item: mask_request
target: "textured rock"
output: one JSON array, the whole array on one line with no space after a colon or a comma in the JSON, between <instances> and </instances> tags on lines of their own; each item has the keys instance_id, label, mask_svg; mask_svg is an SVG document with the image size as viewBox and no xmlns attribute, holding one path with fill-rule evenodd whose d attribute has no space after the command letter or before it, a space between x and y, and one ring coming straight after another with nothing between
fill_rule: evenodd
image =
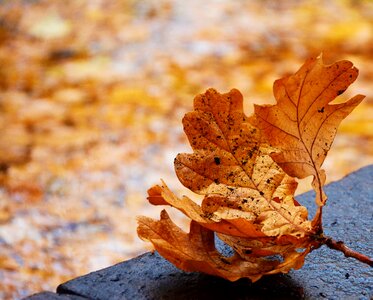
<instances>
[{"instance_id":1,"label":"textured rock","mask_svg":"<svg viewBox=\"0 0 373 300\"><path fill-rule=\"evenodd\" d=\"M62 295L50 292L42 292L28 297L25 299L30 300L87 300L87 298L79 297L81 296L71 295Z\"/></svg>"},{"instance_id":2,"label":"textured rock","mask_svg":"<svg viewBox=\"0 0 373 300\"><path fill-rule=\"evenodd\" d=\"M302 269L283 275L267 276L253 284L243 279L232 283L219 278L197 273L186 273L179 270L156 253L147 253L128 261L116 265L69 281L59 286L57 292L64 295L75 295L94 299L235 299L370 299L373 294L373 273L372 268L353 259L344 257L342 253L323 247L309 254ZM373 166L369 166L349 175L340 181L330 184L326 188L326 192L329 198L324 215L324 228L326 235L345 241L346 245L371 257L373 256L372 226L373 212ZM311 214L315 209L313 202L313 192L297 197L298 201L310 207ZM230 252L229 248L218 242L221 252ZM54 299L52 298L34 298L39 299Z\"/></svg>"}]
</instances>

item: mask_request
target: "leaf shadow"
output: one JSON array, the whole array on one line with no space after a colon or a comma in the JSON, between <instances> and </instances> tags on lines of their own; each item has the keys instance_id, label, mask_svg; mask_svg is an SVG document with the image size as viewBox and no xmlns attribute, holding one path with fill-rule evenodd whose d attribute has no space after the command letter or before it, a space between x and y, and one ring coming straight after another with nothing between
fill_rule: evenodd
<instances>
[{"instance_id":1,"label":"leaf shadow","mask_svg":"<svg viewBox=\"0 0 373 300\"><path fill-rule=\"evenodd\" d=\"M252 283L246 279L241 279L235 282L230 282L220 278L198 273L179 273L171 281L161 282L155 286L153 292L156 299L182 299L202 299L206 300L211 299L245 299L249 300L264 299L305 299L303 288L288 275L278 274L264 277L259 281Z\"/></svg>"}]
</instances>

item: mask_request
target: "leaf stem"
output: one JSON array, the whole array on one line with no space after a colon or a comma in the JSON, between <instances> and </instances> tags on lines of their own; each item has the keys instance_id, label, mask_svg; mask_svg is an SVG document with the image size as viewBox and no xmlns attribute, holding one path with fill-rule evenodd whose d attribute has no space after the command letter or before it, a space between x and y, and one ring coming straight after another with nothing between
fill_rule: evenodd
<instances>
[{"instance_id":1,"label":"leaf stem","mask_svg":"<svg viewBox=\"0 0 373 300\"><path fill-rule=\"evenodd\" d=\"M323 232L322 221L322 212L323 206L318 206L316 213L312 221L312 225L315 230L316 233L321 233Z\"/></svg>"},{"instance_id":2,"label":"leaf stem","mask_svg":"<svg viewBox=\"0 0 373 300\"><path fill-rule=\"evenodd\" d=\"M369 265L369 266L373 267L373 260L367 256L351 249L346 246L343 241L337 241L329 237L325 236L320 243L324 244L330 248L341 252L346 256L344 257L351 257Z\"/></svg>"}]
</instances>

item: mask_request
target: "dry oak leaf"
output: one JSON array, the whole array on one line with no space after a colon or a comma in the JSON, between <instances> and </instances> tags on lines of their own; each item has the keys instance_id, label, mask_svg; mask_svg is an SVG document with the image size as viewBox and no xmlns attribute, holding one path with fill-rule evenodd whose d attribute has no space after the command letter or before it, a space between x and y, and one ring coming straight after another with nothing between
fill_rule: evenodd
<instances>
[{"instance_id":1,"label":"dry oak leaf","mask_svg":"<svg viewBox=\"0 0 373 300\"><path fill-rule=\"evenodd\" d=\"M164 257L180 269L190 272L197 271L206 273L212 275L222 277L231 281L235 281L241 278L249 278L254 282L260 279L264 275L274 274L279 272L286 273L292 268L297 269L303 265L305 256L309 253L310 248L300 253L296 251L290 251L285 254L283 262L254 257L243 258L236 252L233 256L229 257L224 256L216 250L214 240L214 233L200 225L194 221L191 222L189 233L184 232L171 221L165 210L163 210L159 221L144 217L139 218L138 234L142 238L152 242L156 250Z\"/></svg>"},{"instance_id":2,"label":"dry oak leaf","mask_svg":"<svg viewBox=\"0 0 373 300\"><path fill-rule=\"evenodd\" d=\"M189 154L179 154L175 160L176 173L183 184L194 192L205 195L201 207L186 197L180 199L173 194L164 183L149 190L149 201L156 205L170 205L178 209L192 219L191 232L188 234L183 232L172 223L163 212L160 222L144 217L139 218L138 234L142 239L151 241L160 254L180 268L189 271L199 271L223 277L230 280L246 277L254 281L263 275L289 271L292 268L300 268L303 264L304 258L313 246L308 237L313 233L310 222L307 218L307 209L299 204L293 197L297 184L292 178L285 174L269 155L275 150L262 141L259 130L249 123L243 112L243 101L242 96L237 89L222 95L211 89L205 93L196 97L194 103L195 110L187 114L183 119L184 129L195 153ZM213 240L206 244L196 244L201 238L202 232L213 236L213 231L217 232L222 240L232 247L236 254L231 258L218 258L230 263L221 264L220 260L211 260L210 254L216 259L215 248L211 244ZM282 255L282 261L264 258L273 255ZM178 242L175 232L184 238ZM249 266L230 268L235 264ZM200 261L209 261L208 266Z\"/></svg>"},{"instance_id":3,"label":"dry oak leaf","mask_svg":"<svg viewBox=\"0 0 373 300\"><path fill-rule=\"evenodd\" d=\"M194 111L187 113L183 120L184 130L194 151L192 154L179 154L175 160L175 170L180 181L189 189L199 194L206 195L202 204L202 210L214 220L243 218L259 226L261 231L268 236L278 236L288 234L302 237L309 228L306 209L293 200L293 196L298 183L286 175L272 159L270 153L276 150L263 143L259 130L249 123L247 118L243 111L243 99L241 93L235 89L225 94L220 94L213 89L209 89L206 93L196 96L194 103ZM277 224L273 226L266 226L267 222Z\"/></svg>"},{"instance_id":4,"label":"dry oak leaf","mask_svg":"<svg viewBox=\"0 0 373 300\"><path fill-rule=\"evenodd\" d=\"M274 95L277 101L276 105L255 105L255 117L250 121L257 126L270 144L280 151L271 155L278 165L290 176L304 178L310 175L314 176L313 187L317 194L316 201L319 206L325 205L327 198L322 189L325 182L325 172L321 169L322 165L335 137L337 129L341 121L362 101L365 96L358 95L343 103L337 104L328 104L341 94L354 82L358 75L358 70L348 61L341 61L328 65L324 65L321 56L308 59L298 72L294 74L275 81L274 86Z\"/></svg>"}]
</instances>

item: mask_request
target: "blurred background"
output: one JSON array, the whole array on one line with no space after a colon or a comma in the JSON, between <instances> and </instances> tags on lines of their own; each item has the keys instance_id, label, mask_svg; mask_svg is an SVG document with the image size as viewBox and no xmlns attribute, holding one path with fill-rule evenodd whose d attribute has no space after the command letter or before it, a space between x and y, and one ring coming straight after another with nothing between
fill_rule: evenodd
<instances>
[{"instance_id":1,"label":"blurred background","mask_svg":"<svg viewBox=\"0 0 373 300\"><path fill-rule=\"evenodd\" d=\"M158 218L159 208L151 207L146 200L146 190L163 178L174 191L180 194L187 192L178 182L173 170L173 159L177 153L191 151L182 130L181 119L192 106L194 96L212 86L222 93L236 87L244 94L246 114L252 114L253 103L273 103L272 86L274 80L297 70L308 57L323 53L325 64L344 59L351 60L360 70L360 77L339 99L344 100L360 92L368 97L344 122L324 165L328 175L328 182L339 179L348 173L373 162L373 102L372 97L373 63L373 2L366 0L285 1L171 0L115 0L25 1L0 1L0 299L17 299L41 290L54 290L59 283L94 270L131 258L152 248L137 238L135 217L140 214ZM298 192L309 190L309 185L302 184Z\"/></svg>"}]
</instances>

